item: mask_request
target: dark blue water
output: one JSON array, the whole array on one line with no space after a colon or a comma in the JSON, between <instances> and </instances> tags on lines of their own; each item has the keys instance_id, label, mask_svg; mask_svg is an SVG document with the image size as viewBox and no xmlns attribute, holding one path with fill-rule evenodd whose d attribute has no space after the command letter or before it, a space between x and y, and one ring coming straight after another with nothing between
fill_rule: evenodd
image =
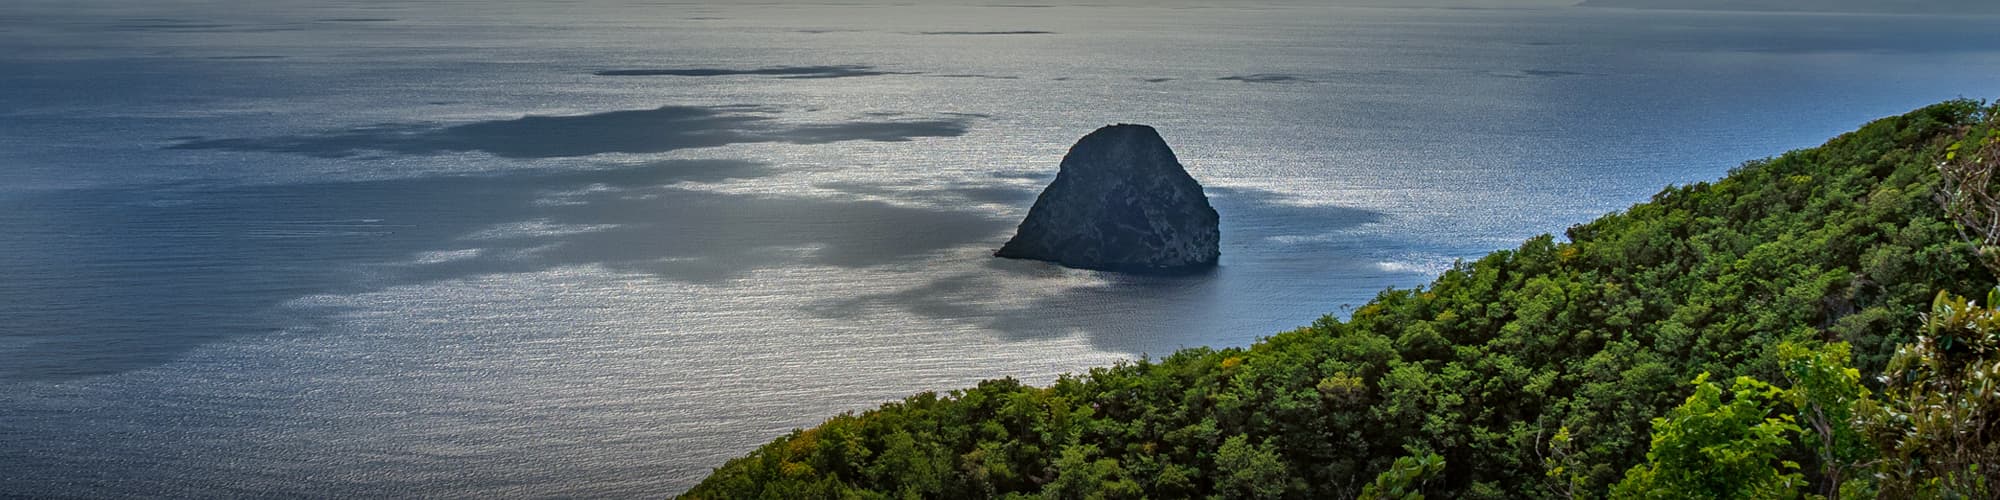
<instances>
[{"instance_id":1,"label":"dark blue water","mask_svg":"<svg viewBox=\"0 0 2000 500\"><path fill-rule=\"evenodd\" d=\"M754 5L611 2L91 2L23 0L0 7L0 496L655 496L683 491L714 466L792 428L917 391L949 389L1004 375L1044 384L1057 374L1189 346L1238 346L1364 302L1385 287L1420 285L1448 265L1639 202L1665 185L1716 178L1742 161L1815 144L1868 120L1952 97L1992 97L2000 84L2000 46L1991 18L1650 12L1588 9L1462 10L1314 7ZM1224 220L1224 261L1212 276L1143 279L990 259L1076 137L1115 121L1154 124L1207 187Z\"/></svg>"}]
</instances>

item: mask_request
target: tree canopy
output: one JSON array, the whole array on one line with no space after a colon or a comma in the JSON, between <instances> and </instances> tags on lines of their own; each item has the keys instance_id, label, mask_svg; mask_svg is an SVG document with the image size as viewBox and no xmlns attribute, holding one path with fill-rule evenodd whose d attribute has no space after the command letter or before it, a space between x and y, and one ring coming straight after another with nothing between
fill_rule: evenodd
<instances>
[{"instance_id":1,"label":"tree canopy","mask_svg":"<svg viewBox=\"0 0 2000 500\"><path fill-rule=\"evenodd\" d=\"M1065 498L1421 498L1555 497L1986 496L2000 450L1993 443L1998 319L1975 301L1996 283L1982 236L1964 223L1964 186L1988 187L1946 174L1993 161L1964 152L2000 150L1995 107L1962 99L1875 121L1820 146L1746 163L1718 181L1666 188L1647 202L1473 261L1459 263L1423 288L1386 290L1344 320L1330 316L1242 348L1195 348L1062 377L1046 388L1002 378L945 394L925 393L793 432L715 470L688 498L982 498L1022 496Z\"/></svg>"}]
</instances>

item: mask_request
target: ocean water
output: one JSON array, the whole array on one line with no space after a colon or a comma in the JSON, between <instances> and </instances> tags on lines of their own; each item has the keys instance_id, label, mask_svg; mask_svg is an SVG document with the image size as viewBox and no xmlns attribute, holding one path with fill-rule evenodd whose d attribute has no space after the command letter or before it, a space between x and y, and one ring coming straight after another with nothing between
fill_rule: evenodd
<instances>
[{"instance_id":1,"label":"ocean water","mask_svg":"<svg viewBox=\"0 0 2000 500\"><path fill-rule=\"evenodd\" d=\"M636 2L10 0L0 7L0 494L118 497L334 496L656 496L684 491L714 467L794 428L924 390L949 390L1004 375L1044 384L1059 374L1194 346L1236 347L1363 303L1384 288L1421 285L1451 264L1639 202L1666 185L1717 178L1742 161L1815 145L1862 122L1944 99L2000 95L2000 44L1991 18L1662 12L1572 8L1525 10L1397 9L1265 4L942 5ZM1223 218L1223 262L1214 274L1141 279L991 258L1075 138L1118 121L1156 125L1210 194Z\"/></svg>"}]
</instances>

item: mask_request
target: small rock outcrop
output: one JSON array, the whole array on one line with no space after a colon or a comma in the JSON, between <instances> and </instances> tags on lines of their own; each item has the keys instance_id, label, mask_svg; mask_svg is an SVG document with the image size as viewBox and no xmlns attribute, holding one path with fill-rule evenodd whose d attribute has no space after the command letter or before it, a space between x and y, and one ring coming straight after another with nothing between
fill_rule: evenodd
<instances>
[{"instance_id":1,"label":"small rock outcrop","mask_svg":"<svg viewBox=\"0 0 2000 500\"><path fill-rule=\"evenodd\" d=\"M1199 183L1189 175L1165 142L1151 126L1120 124L1101 128L1080 139L1063 158L1056 178L1040 195L1012 239L994 254L999 257L1043 260L1074 268L1140 273L1184 273L1212 269L1219 257L1219 216L1208 201Z\"/></svg>"}]
</instances>

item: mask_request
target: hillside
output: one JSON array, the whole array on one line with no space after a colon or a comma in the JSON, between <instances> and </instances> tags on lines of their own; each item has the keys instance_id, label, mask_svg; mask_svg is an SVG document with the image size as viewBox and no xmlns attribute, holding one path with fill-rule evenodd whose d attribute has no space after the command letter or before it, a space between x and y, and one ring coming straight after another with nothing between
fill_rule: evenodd
<instances>
[{"instance_id":1,"label":"hillside","mask_svg":"<svg viewBox=\"0 0 2000 500\"><path fill-rule=\"evenodd\" d=\"M1447 498L1601 496L1623 481L1620 492L1673 491L1677 481L1735 481L1710 492L1830 491L1859 468L1897 462L1867 459L1928 450L1906 441L1936 430L1911 423L1910 398L1958 387L1905 385L1952 379L1984 358L2000 322L1922 327L1953 303L1958 313L1985 309L1945 299L1958 295L1985 297L1995 278L1951 217L1967 213L1963 203L1945 211L1939 162L2000 150L1994 107L1955 100L1868 124L1822 146L1746 163L1719 181L1668 188L1646 202L1568 230L1568 243L1546 235L1452 268L1425 288L1386 291L1343 321L1331 316L1244 348L1197 348L1063 378L1043 389L1002 378L944 395L926 393L790 434L721 467L687 498L822 498L852 496L979 498L1038 493L1061 498L1203 497L1323 498L1422 492ZM1690 470L1719 459L1675 460L1676 452L1736 450L1728 446L1681 446L1703 438L1741 446L1721 475ZM1849 491L1910 491L1936 471L1906 467ZM1870 397L1853 373L1909 373L1936 365L1936 371L1867 382L1881 397ZM1793 387L1756 391L1757 379ZM1825 372L1846 385L1800 375ZM1888 437L1855 446L1856 435ZM1892 415L1873 420L1825 415Z\"/></svg>"}]
</instances>

